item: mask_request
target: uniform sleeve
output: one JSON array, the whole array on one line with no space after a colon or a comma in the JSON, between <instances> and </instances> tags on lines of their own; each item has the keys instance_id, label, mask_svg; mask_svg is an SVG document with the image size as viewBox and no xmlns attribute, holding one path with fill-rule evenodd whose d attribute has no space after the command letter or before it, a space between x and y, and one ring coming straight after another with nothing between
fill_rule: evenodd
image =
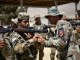
<instances>
[{"instance_id":1,"label":"uniform sleeve","mask_svg":"<svg viewBox=\"0 0 80 60\"><path fill-rule=\"evenodd\" d=\"M13 33L11 39L12 39L12 43L15 53L20 53L21 54L26 50L28 49L28 46L32 45L30 44L34 42L33 41L32 39L25 41L19 34L15 33Z\"/></svg>"},{"instance_id":2,"label":"uniform sleeve","mask_svg":"<svg viewBox=\"0 0 80 60\"><path fill-rule=\"evenodd\" d=\"M61 41L61 38L57 38L56 36L56 38L50 37L49 40L46 40L45 43L46 46L51 46L55 47L53 46L60 47L65 47L66 45L66 41L65 43L62 39Z\"/></svg>"},{"instance_id":3,"label":"uniform sleeve","mask_svg":"<svg viewBox=\"0 0 80 60\"><path fill-rule=\"evenodd\" d=\"M10 40L9 33L5 33L4 32L3 37L5 41L6 45L5 47L1 49L2 54L6 57L9 58L7 57L12 56L13 52L12 51L12 45L10 44Z\"/></svg>"},{"instance_id":4,"label":"uniform sleeve","mask_svg":"<svg viewBox=\"0 0 80 60\"><path fill-rule=\"evenodd\" d=\"M48 41L45 41L46 45L51 45L52 43L53 46L60 47L65 47L67 43L68 35L68 31L67 33L69 26L71 28L70 24L66 21L62 20L58 21L58 22L56 26L57 32L56 31L56 36L54 37L53 35L53 39L51 36Z\"/></svg>"}]
</instances>

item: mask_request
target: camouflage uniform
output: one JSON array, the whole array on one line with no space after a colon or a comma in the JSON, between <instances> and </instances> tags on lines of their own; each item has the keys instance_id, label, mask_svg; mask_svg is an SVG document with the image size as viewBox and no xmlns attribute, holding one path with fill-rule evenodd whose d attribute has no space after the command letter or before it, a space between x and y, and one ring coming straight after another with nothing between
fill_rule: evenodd
<instances>
[{"instance_id":1,"label":"camouflage uniform","mask_svg":"<svg viewBox=\"0 0 80 60\"><path fill-rule=\"evenodd\" d=\"M68 56L68 60L74 59L75 60L80 60L80 34L77 30L73 30L72 32L73 38L74 39L73 43L71 43L68 54L69 58ZM76 26L76 28L77 28L77 27Z\"/></svg>"},{"instance_id":2,"label":"camouflage uniform","mask_svg":"<svg viewBox=\"0 0 80 60\"><path fill-rule=\"evenodd\" d=\"M18 60L35 60L36 58L36 56L37 52L35 46L34 48L34 43L29 41L32 41L30 40L25 40L22 36L20 39L20 35L15 35L17 33L14 33L14 35L15 37L11 38L13 39L16 37L17 37L18 38L14 40L13 43L14 50L17 54L17 56ZM18 46L19 48L17 51L16 49ZM26 48L22 48L24 45ZM32 45L30 46L28 48L28 45ZM22 45L22 47L21 46L19 47L19 45ZM15 43L18 42L17 44ZM21 35L22 35L22 34L21 33ZM17 40L18 39L20 40ZM27 43L28 43L28 44L27 45ZM20 47L21 47L21 48L20 49ZM21 57L21 58L20 59L20 57Z\"/></svg>"},{"instance_id":3,"label":"camouflage uniform","mask_svg":"<svg viewBox=\"0 0 80 60\"><path fill-rule=\"evenodd\" d=\"M5 51L9 54L7 54L8 56L6 58L8 60L8 57L10 60L35 60L36 58L37 51L36 48L34 46L33 40L28 37L28 33L19 33L14 31L13 32L9 33L8 34L6 33L6 34L4 34L4 39L5 39L5 41L6 41L7 45L5 49ZM19 23L20 21L25 20L25 21L28 20L27 23L29 22L29 15L28 15L24 12L24 13L23 12L19 13L19 16L18 16L18 22L16 24ZM23 28L21 25L18 25L18 27ZM16 21L14 21L15 23ZM25 25L26 28L26 25ZM25 23L25 24L27 24ZM24 24L23 24L24 25ZM28 25L27 26L28 26ZM6 49L7 49L7 50ZM6 55L6 54L5 54Z\"/></svg>"},{"instance_id":4,"label":"camouflage uniform","mask_svg":"<svg viewBox=\"0 0 80 60\"><path fill-rule=\"evenodd\" d=\"M4 37L6 38L5 39L7 43L8 46L6 46L7 50L5 48L6 51L5 56L6 54L8 55L4 57L6 57L7 60L9 59L10 60L35 60L36 58L36 54L37 54L36 50L34 46L34 42L33 44L32 40L28 39L29 40L25 40L21 35L16 32L12 32L12 34L11 32L9 38ZM11 45L10 46L10 44L11 44ZM11 48L11 46L12 46L12 47ZM23 48L24 47L26 48Z\"/></svg>"},{"instance_id":5,"label":"camouflage uniform","mask_svg":"<svg viewBox=\"0 0 80 60\"><path fill-rule=\"evenodd\" d=\"M72 56L70 55L69 54L69 52L72 51L71 48L71 43L74 44L73 42L74 40L73 41L72 31L73 29L70 23L66 21L62 20L59 20L56 26L56 30L57 32L55 37L51 36L49 39L49 41L45 41L46 45L54 45L52 46L56 48L58 52L57 57L58 60L67 60L69 56ZM67 46L68 40L70 40L68 49L68 53L67 53L67 49L68 48L64 48ZM66 57L66 52L67 54L67 55ZM70 36L69 37L69 35L70 35ZM73 46L73 45L72 44L72 46Z\"/></svg>"},{"instance_id":6,"label":"camouflage uniform","mask_svg":"<svg viewBox=\"0 0 80 60\"><path fill-rule=\"evenodd\" d=\"M3 36L4 39L6 43L6 46L2 49L1 50L2 55L4 56L6 60L15 60L12 58L14 58L13 54L13 50L11 45L10 44L10 38L8 33L5 33Z\"/></svg>"},{"instance_id":7,"label":"camouflage uniform","mask_svg":"<svg viewBox=\"0 0 80 60\"><path fill-rule=\"evenodd\" d=\"M56 26L57 21L62 18L58 17L58 16L62 16L64 15L60 13L58 9L52 6L52 7L48 9L48 14L44 17L48 19L51 24L55 24ZM51 48L51 52L50 56L51 60L54 60L55 59L56 49L55 48ZM56 34L56 30L50 33L54 36L52 37L55 38L54 33ZM55 29L54 27L53 29ZM56 17L56 18L55 19L55 17ZM58 19L57 20L57 18L58 18Z\"/></svg>"},{"instance_id":8,"label":"camouflage uniform","mask_svg":"<svg viewBox=\"0 0 80 60\"><path fill-rule=\"evenodd\" d=\"M53 60L55 59L55 53L56 49L55 48L51 48L51 50L50 59Z\"/></svg>"},{"instance_id":9,"label":"camouflage uniform","mask_svg":"<svg viewBox=\"0 0 80 60\"><path fill-rule=\"evenodd\" d=\"M56 33L55 27L52 27L50 28L49 29L50 32L48 34L48 40L49 38L49 37L53 36L54 37ZM55 54L56 48L52 47L51 46L51 50L50 59L53 60L55 59L55 56L56 52Z\"/></svg>"},{"instance_id":10,"label":"camouflage uniform","mask_svg":"<svg viewBox=\"0 0 80 60\"><path fill-rule=\"evenodd\" d=\"M44 54L44 45L41 44L37 42L35 42L35 47L36 45L37 50L39 53L39 60L43 60ZM43 30L43 28L45 25L44 24L38 25L34 24L34 29L41 30ZM46 33L39 33L44 36L45 39L46 37Z\"/></svg>"}]
</instances>

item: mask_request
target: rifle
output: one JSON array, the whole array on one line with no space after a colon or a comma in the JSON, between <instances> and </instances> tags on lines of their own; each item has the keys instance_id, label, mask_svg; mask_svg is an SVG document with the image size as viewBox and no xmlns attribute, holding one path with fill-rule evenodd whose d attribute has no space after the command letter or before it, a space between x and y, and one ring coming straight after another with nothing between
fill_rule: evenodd
<instances>
[{"instance_id":1,"label":"rifle","mask_svg":"<svg viewBox=\"0 0 80 60\"><path fill-rule=\"evenodd\" d=\"M75 30L77 26L80 26L80 20L78 19L73 20L75 19L67 19L68 23L69 21L70 23Z\"/></svg>"}]
</instances>

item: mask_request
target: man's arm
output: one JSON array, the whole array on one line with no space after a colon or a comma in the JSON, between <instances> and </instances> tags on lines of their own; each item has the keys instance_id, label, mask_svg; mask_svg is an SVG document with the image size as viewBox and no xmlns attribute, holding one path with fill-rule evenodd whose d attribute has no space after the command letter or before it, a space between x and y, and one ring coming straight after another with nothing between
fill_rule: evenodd
<instances>
[{"instance_id":1,"label":"man's arm","mask_svg":"<svg viewBox=\"0 0 80 60\"><path fill-rule=\"evenodd\" d=\"M0 49L4 47L5 45L5 41L2 39L0 39Z\"/></svg>"},{"instance_id":2,"label":"man's arm","mask_svg":"<svg viewBox=\"0 0 80 60\"><path fill-rule=\"evenodd\" d=\"M45 45L46 46L56 47L54 46L59 47L65 47L66 45L66 41L65 43L62 39L61 41L61 38L57 38L56 36L56 38L50 37L49 40L45 40L42 36L39 36L38 41L39 42Z\"/></svg>"},{"instance_id":3,"label":"man's arm","mask_svg":"<svg viewBox=\"0 0 80 60\"><path fill-rule=\"evenodd\" d=\"M36 35L32 38L28 40L24 40L24 38L19 35L20 34L14 33L12 35L12 44L15 52L18 53L22 54L24 51L28 49L28 47L32 45L37 39L36 37L38 36Z\"/></svg>"}]
</instances>

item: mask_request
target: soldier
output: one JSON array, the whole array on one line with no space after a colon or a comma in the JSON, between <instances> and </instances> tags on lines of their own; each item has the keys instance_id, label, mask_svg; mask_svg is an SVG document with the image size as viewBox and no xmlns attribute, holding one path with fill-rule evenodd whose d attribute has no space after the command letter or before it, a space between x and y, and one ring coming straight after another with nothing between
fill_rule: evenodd
<instances>
[{"instance_id":1,"label":"soldier","mask_svg":"<svg viewBox=\"0 0 80 60\"><path fill-rule=\"evenodd\" d=\"M72 33L73 29L70 23L65 20L60 19L64 16L58 11L58 10L54 8L52 11L49 12L53 14L50 14L55 16L55 20L56 19L60 20L57 22L56 28L56 32L55 36L50 36L49 40L47 41L40 35L38 39L38 42L41 42L46 45L51 45L56 48L58 52L57 57L58 60L68 60L70 56L71 58L73 56L72 52L71 55L69 54L72 50L71 51L72 47L71 44L75 44L72 42L74 41ZM54 22L51 20L50 20L50 21ZM74 59L73 57L72 60Z\"/></svg>"},{"instance_id":2,"label":"soldier","mask_svg":"<svg viewBox=\"0 0 80 60\"><path fill-rule=\"evenodd\" d=\"M35 60L36 58L36 56L37 52L35 47L34 46L34 41L36 41L36 39L37 39L35 34L32 38L28 37L28 32L27 34L25 33L17 33L19 34L18 37L19 38L21 39L16 40L12 39L14 40L13 44L15 41L15 44L17 40L18 41L18 44L13 45L14 47L14 51L16 52L18 60ZM25 13L19 13L18 20L18 27L20 27L25 28L26 26L26 28L29 27L29 15L28 15ZM31 43L29 45L31 44L31 46L27 47L29 46L25 46L27 45L26 41L27 42ZM14 34L13 39L15 35L16 34ZM21 38L20 37L21 35ZM20 42L20 40L21 40L21 41Z\"/></svg>"},{"instance_id":3,"label":"soldier","mask_svg":"<svg viewBox=\"0 0 80 60\"><path fill-rule=\"evenodd\" d=\"M12 60L35 60L36 58L37 51L34 45L34 43L37 39L37 34L36 34L32 37L28 37L28 33L22 33L14 32L10 33L10 34L9 38L8 38L12 47L14 55L13 53L14 57L14 59ZM17 21L18 19L17 23L16 23L18 28L25 28L29 27L29 15L28 14L24 12L20 12L18 15L18 17Z\"/></svg>"},{"instance_id":4,"label":"soldier","mask_svg":"<svg viewBox=\"0 0 80 60\"><path fill-rule=\"evenodd\" d=\"M34 16L35 20L34 29L43 30L43 28L45 25L41 23L41 20L40 15L36 15ZM44 46L37 42L36 41L35 46L36 46L38 51L39 51L39 60L43 60L44 54ZM39 33L43 35L45 34Z\"/></svg>"},{"instance_id":5,"label":"soldier","mask_svg":"<svg viewBox=\"0 0 80 60\"><path fill-rule=\"evenodd\" d=\"M54 13L56 9L57 11L56 7L55 10L52 6L51 9L50 7L48 11L49 13L44 17L48 19L51 25L56 25L58 20L60 20L56 17L57 16L59 15L57 15L55 16ZM51 48L51 52L50 56L51 60L54 60L55 59L56 49L55 48ZM48 34L53 35L54 34L55 35L56 34L56 30L55 26L50 28L50 33ZM60 14L61 17L63 15L61 14ZM54 37L55 37L55 36L54 35Z\"/></svg>"},{"instance_id":6,"label":"soldier","mask_svg":"<svg viewBox=\"0 0 80 60\"><path fill-rule=\"evenodd\" d=\"M80 60L80 55L79 57L80 53L80 25L78 25L76 26L75 24L75 28L72 32L74 40L74 46L71 45L71 47L74 47L72 49L73 53L69 55L72 55L72 59L73 58L76 60ZM71 57L67 58L70 59L71 59ZM79 23L76 21L75 21L75 22ZM70 48L70 50L71 50L71 49ZM69 53L70 53L70 52L69 51Z\"/></svg>"}]
</instances>

